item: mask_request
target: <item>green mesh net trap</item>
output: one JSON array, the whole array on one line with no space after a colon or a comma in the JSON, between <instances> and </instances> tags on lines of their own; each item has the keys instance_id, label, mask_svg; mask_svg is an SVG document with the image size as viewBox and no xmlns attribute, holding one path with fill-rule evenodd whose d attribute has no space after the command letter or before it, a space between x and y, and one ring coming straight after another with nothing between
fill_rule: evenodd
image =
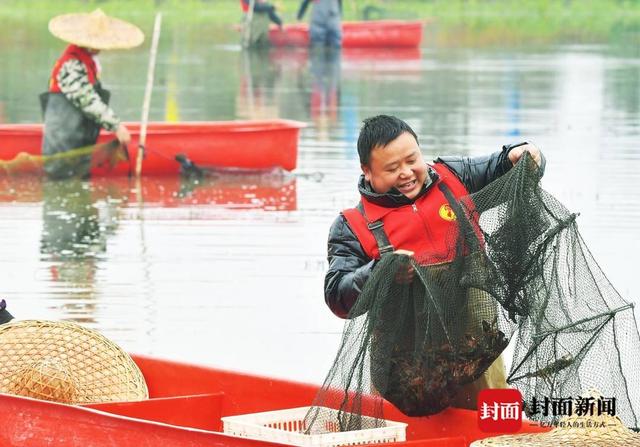
<instances>
[{"instance_id":1,"label":"green mesh net trap","mask_svg":"<svg viewBox=\"0 0 640 447\"><path fill-rule=\"evenodd\" d=\"M539 186L540 173L528 153L505 175L478 192L457 201L442 183L438 184L455 214L457 226L449 236L451 252L440 262L417 253L412 256L383 254L346 321L338 354L305 420L308 433L324 432L332 415L325 408L337 410L340 430L357 430L383 424L383 398L409 416L428 416L466 399L476 401L469 389L513 387L522 392L526 412L532 399L565 399L577 396L591 388L597 388L603 396L616 398L616 413L626 426L637 427L640 386L639 354L640 342L632 305L623 299L604 275L578 232L575 215ZM548 420L556 416L528 411L531 418ZM501 362L507 354L511 359L509 372L505 372Z\"/></svg>"},{"instance_id":2,"label":"green mesh net trap","mask_svg":"<svg viewBox=\"0 0 640 447\"><path fill-rule=\"evenodd\" d=\"M114 139L105 143L95 144L68 150L49 155L37 155L22 151L10 160L0 160L0 177L9 177L27 175L42 175L46 173L51 177L56 178L82 177L88 175L88 168L101 167L112 169L120 162L129 160L127 148Z\"/></svg>"}]
</instances>

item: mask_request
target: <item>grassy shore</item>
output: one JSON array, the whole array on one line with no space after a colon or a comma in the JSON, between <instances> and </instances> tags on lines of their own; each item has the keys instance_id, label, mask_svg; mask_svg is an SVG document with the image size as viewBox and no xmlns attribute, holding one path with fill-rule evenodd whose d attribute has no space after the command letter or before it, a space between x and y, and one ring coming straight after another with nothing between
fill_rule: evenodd
<instances>
[{"instance_id":1,"label":"grassy shore","mask_svg":"<svg viewBox=\"0 0 640 447\"><path fill-rule=\"evenodd\" d=\"M599 42L624 39L640 40L640 0L343 0L344 20L360 20L365 16L376 18L420 19L428 22L431 41L449 44L483 44L532 41L559 41ZM0 24L4 34L18 26L27 32L38 29L46 29L46 22L54 15L72 11L89 11L99 7L109 14L134 21L146 29L150 29L155 11L163 11L165 23L174 28L216 26L220 28L238 23L241 15L238 0L0 0ZM294 22L300 0L273 0L286 22Z\"/></svg>"}]
</instances>

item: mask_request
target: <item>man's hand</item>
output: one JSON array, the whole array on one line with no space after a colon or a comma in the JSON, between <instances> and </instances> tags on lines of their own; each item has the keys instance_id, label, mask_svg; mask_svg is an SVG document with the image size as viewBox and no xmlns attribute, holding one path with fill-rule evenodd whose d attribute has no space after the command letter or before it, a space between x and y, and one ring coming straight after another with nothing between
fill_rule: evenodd
<instances>
[{"instance_id":1,"label":"man's hand","mask_svg":"<svg viewBox=\"0 0 640 447\"><path fill-rule=\"evenodd\" d=\"M125 146L129 144L131 140L131 137L129 132L127 128L122 124L120 124L115 133L116 137L120 142L121 144L125 145Z\"/></svg>"},{"instance_id":2,"label":"man's hand","mask_svg":"<svg viewBox=\"0 0 640 447\"><path fill-rule=\"evenodd\" d=\"M508 158L514 166L520 159L526 150L531 155L535 163L539 166L541 165L541 153L539 149L532 144L528 143L521 146L519 146L513 149L508 153Z\"/></svg>"},{"instance_id":3,"label":"man's hand","mask_svg":"<svg viewBox=\"0 0 640 447\"><path fill-rule=\"evenodd\" d=\"M411 263L407 261L406 265L400 266L397 271L395 277L395 282L399 284L410 284L413 280L415 271ZM410 257L414 256L414 252L408 250L398 249L393 252L394 255L404 255Z\"/></svg>"}]
</instances>

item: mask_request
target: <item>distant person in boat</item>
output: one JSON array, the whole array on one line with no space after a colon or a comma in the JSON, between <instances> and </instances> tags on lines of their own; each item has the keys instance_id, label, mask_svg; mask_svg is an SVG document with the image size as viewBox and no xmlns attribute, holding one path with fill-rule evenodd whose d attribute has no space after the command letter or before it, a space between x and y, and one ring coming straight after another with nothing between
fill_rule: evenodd
<instances>
[{"instance_id":1,"label":"distant person in boat","mask_svg":"<svg viewBox=\"0 0 640 447\"><path fill-rule=\"evenodd\" d=\"M40 96L44 119L44 133L42 155L49 156L96 144L101 127L113 133L124 146L130 142L130 133L112 109L108 106L110 93L101 87L100 76L100 65L96 55L102 50L126 49L136 47L144 41L144 35L139 28L127 22L106 15L98 9L91 13L68 14L55 17L49 23L49 29L52 34L69 44L56 62L50 75L48 91ZM59 158L45 162L44 168L48 175L54 178L63 178L75 176L88 177L91 158L91 153L77 157Z\"/></svg>"},{"instance_id":2,"label":"distant person in boat","mask_svg":"<svg viewBox=\"0 0 640 447\"><path fill-rule=\"evenodd\" d=\"M303 18L309 3L313 2L310 26L310 46L321 45L335 47L341 47L342 43L341 12L342 14L342 0L302 0L297 16L298 21Z\"/></svg>"},{"instance_id":3,"label":"distant person in boat","mask_svg":"<svg viewBox=\"0 0 640 447\"><path fill-rule=\"evenodd\" d=\"M253 9L254 13L266 15L269 19L272 22L278 26L278 28L282 30L283 23L281 19L276 12L276 7L265 1L261 0L255 0ZM249 9L250 1L248 0L240 0L242 9L244 13L247 13Z\"/></svg>"},{"instance_id":4,"label":"distant person in boat","mask_svg":"<svg viewBox=\"0 0 640 447\"><path fill-rule=\"evenodd\" d=\"M355 208L342 211L331 226L328 239L328 256L329 268L325 277L325 301L334 314L346 319L380 258L380 254L392 250L399 253L427 255L443 242L433 238L437 226L447 225L447 218L442 213L443 198L437 186L442 181L451 191L465 191L460 197L477 191L504 174L528 151L543 173L546 162L539 149L526 142L502 146L501 150L485 156L453 156L439 157L432 163L426 163L423 158L416 134L408 124L394 116L380 115L365 120L358 139L357 146L362 172L358 184L361 200ZM506 388L506 378L502 359L498 358L483 377L466 386L456 399L454 406L473 409L476 402L475 395L482 388ZM406 275L398 280L409 282L413 281L413 270L409 266ZM407 219L407 207L413 210L412 219Z\"/></svg>"},{"instance_id":5,"label":"distant person in boat","mask_svg":"<svg viewBox=\"0 0 640 447\"><path fill-rule=\"evenodd\" d=\"M248 23L248 13L250 4L250 0L239 0L244 14L244 27L250 26L247 34L243 35L243 39L248 39L245 43L251 48L262 48L267 47L271 44L269 36L269 29L271 21L277 25L280 30L282 30L283 22L276 12L276 7L263 0L255 0L253 10L252 18L250 23ZM247 31L246 27L243 33Z\"/></svg>"}]
</instances>

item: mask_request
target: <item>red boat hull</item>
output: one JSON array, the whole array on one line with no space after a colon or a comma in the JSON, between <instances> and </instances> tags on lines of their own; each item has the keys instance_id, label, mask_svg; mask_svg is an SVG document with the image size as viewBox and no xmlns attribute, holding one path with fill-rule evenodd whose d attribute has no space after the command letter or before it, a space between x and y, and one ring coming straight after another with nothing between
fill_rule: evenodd
<instances>
[{"instance_id":1,"label":"red boat hull","mask_svg":"<svg viewBox=\"0 0 640 447\"><path fill-rule=\"evenodd\" d=\"M177 174L181 168L174 158L176 154L183 154L199 166L234 167L253 169L267 169L278 167L288 170L296 169L299 129L305 126L304 123L288 120L265 120L258 121L201 122L181 123L149 123L145 145L147 149L142 169L143 174ZM43 125L39 124L14 124L12 125L0 125L0 160L11 160L22 151L40 156L41 150ZM125 175L129 173L133 163L121 162L114 169L100 168L93 168L91 174L95 176L114 175ZM140 127L139 123L126 123L132 135L132 142L129 146L130 159L134 161L137 156ZM98 141L103 142L113 138L113 134L102 132Z\"/></svg>"},{"instance_id":2,"label":"red boat hull","mask_svg":"<svg viewBox=\"0 0 640 447\"><path fill-rule=\"evenodd\" d=\"M342 47L347 48L390 47L419 47L422 39L422 21L379 20L377 21L351 22L343 22L342 27L343 34ZM283 32L276 28L270 29L269 36L271 43L276 46L309 46L309 28L307 24L291 24L284 26Z\"/></svg>"},{"instance_id":3,"label":"red boat hull","mask_svg":"<svg viewBox=\"0 0 640 447\"><path fill-rule=\"evenodd\" d=\"M0 419L4 422L0 433L0 444L21 447L63 446L68 447L104 446L135 447L166 445L176 446L265 447L280 445L228 436L221 433L222 427L220 417L310 405L317 391L317 386L172 362L137 356L135 360L143 372L149 389L150 400L138 402L97 404L85 407L69 406L0 394ZM428 418L408 418L389 405L385 409L385 418L408 423L407 441L394 444L400 447L467 447L470 442L489 436L478 429L476 411L450 409ZM523 425L522 431L543 431L547 430L536 426Z\"/></svg>"}]
</instances>

